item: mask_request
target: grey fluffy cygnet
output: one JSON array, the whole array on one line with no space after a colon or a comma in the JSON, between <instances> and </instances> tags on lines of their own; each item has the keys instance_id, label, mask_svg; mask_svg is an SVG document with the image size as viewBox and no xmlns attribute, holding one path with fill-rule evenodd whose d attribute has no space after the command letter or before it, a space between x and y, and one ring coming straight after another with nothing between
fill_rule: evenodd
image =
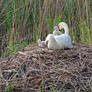
<instances>
[{"instance_id":1,"label":"grey fluffy cygnet","mask_svg":"<svg viewBox=\"0 0 92 92\"><path fill-rule=\"evenodd\" d=\"M54 26L53 34L56 35L61 35L62 34L59 30L58 26Z\"/></svg>"},{"instance_id":2,"label":"grey fluffy cygnet","mask_svg":"<svg viewBox=\"0 0 92 92\"><path fill-rule=\"evenodd\" d=\"M46 47L45 41L41 41L39 38L38 42L38 46L42 47Z\"/></svg>"}]
</instances>

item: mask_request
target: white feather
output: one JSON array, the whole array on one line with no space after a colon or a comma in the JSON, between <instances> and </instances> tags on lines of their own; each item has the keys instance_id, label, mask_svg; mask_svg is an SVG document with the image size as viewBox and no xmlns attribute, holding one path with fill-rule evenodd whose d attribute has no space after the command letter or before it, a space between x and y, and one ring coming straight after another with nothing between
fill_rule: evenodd
<instances>
[{"instance_id":1,"label":"white feather","mask_svg":"<svg viewBox=\"0 0 92 92\"><path fill-rule=\"evenodd\" d=\"M59 27L60 29L64 28L65 32L64 34L56 36L57 35L51 34L50 34L46 37L45 44L48 42L49 46L48 44L48 48L50 48L50 50L52 46L52 48L52 50L55 46L55 48L60 49L69 48L73 48L71 38L69 34L69 32L68 25L66 23L62 22L60 24L59 22ZM53 44L54 45L52 45L52 44ZM51 46L50 46L50 45L51 45Z\"/></svg>"}]
</instances>

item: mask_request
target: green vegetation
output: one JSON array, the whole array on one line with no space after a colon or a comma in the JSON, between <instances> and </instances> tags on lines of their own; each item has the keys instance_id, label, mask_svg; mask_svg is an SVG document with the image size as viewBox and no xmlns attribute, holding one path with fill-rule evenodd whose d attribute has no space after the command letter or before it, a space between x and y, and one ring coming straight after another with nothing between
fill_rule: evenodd
<instances>
[{"instance_id":1,"label":"green vegetation","mask_svg":"<svg viewBox=\"0 0 92 92\"><path fill-rule=\"evenodd\" d=\"M42 85L43 86L39 87L39 92L44 92L45 88L44 89L45 84L44 86L44 81L42 79Z\"/></svg>"},{"instance_id":2,"label":"green vegetation","mask_svg":"<svg viewBox=\"0 0 92 92\"><path fill-rule=\"evenodd\" d=\"M0 57L6 57L10 56L14 54L19 50L31 44L32 45L37 44L38 39L45 40L45 38L49 33L53 33L53 27L62 21L67 23L69 26L70 34L73 42L82 42L88 44L92 44L92 4L92 0L0 0ZM66 90L66 89L62 87L59 89L53 86L54 84L49 86L50 92L74 92L71 90ZM12 89L17 88L17 84L14 80L14 83L10 84L11 83L7 83L5 88L5 92L12 92ZM42 85L43 86L39 87L39 92L44 92L45 88L45 80L42 81ZM77 87L76 92L81 92L81 89ZM56 64L56 69L58 69L59 68L59 64ZM91 89L92 91L92 82L89 84ZM12 78L15 74L15 72L13 72L12 73ZM0 75L0 79L2 79L1 73ZM20 72L18 71L20 70L16 71L17 72ZM55 81L54 82L55 84Z\"/></svg>"},{"instance_id":3,"label":"green vegetation","mask_svg":"<svg viewBox=\"0 0 92 92\"><path fill-rule=\"evenodd\" d=\"M62 88L58 89L55 87L51 85L48 87L50 90L50 92L73 92L75 91L71 89L67 89L60 87ZM45 85L42 80L42 85L43 86L39 87L39 92L45 92L44 89L45 91L45 87L44 87ZM76 92L81 92L81 90L82 89L78 88L77 87Z\"/></svg>"},{"instance_id":4,"label":"green vegetation","mask_svg":"<svg viewBox=\"0 0 92 92\"><path fill-rule=\"evenodd\" d=\"M43 40L44 40L47 34L53 32L53 26L58 25L58 23L62 21L66 22L69 26L70 32L71 37L74 42L81 42L92 43L92 34L91 29L92 31L91 22L91 18L92 12L91 14L92 9L91 4L91 0L84 0L86 1L80 0L52 0L48 2L48 0L7 0L1 0L0 3L0 48L0 56L6 57L6 56L14 54L20 47L24 47L28 45L33 43L37 43L37 41L40 37L42 41Z\"/></svg>"},{"instance_id":5,"label":"green vegetation","mask_svg":"<svg viewBox=\"0 0 92 92\"><path fill-rule=\"evenodd\" d=\"M5 92L11 92L11 85L9 84L7 84L5 90Z\"/></svg>"},{"instance_id":6,"label":"green vegetation","mask_svg":"<svg viewBox=\"0 0 92 92\"><path fill-rule=\"evenodd\" d=\"M92 34L91 29L92 31L91 24L91 11L92 9L91 4L91 0L84 0L86 1L80 0L52 0L48 2L47 0L7 0L1 0L0 3L0 47L1 47L0 51L1 55L0 56L6 57L6 56L14 54L22 44L22 47L24 47L28 45L33 43L37 43L37 41L40 37L42 41L43 40L44 40L47 34L53 32L53 26L58 25L58 23L62 21L66 22L69 26L70 32L71 37L74 42L81 42L92 43L92 37L91 39Z\"/></svg>"}]
</instances>

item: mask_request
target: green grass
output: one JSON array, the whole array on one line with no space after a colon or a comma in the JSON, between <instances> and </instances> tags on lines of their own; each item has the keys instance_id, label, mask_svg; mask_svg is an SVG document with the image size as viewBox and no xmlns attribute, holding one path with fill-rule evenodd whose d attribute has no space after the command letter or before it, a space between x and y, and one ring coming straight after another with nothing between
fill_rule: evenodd
<instances>
[{"instance_id":1,"label":"green grass","mask_svg":"<svg viewBox=\"0 0 92 92\"><path fill-rule=\"evenodd\" d=\"M89 26L90 25L91 11L90 2L89 2L90 0L86 2L77 0L64 0L57 2L57 0L52 2L48 2L45 0L37 0L39 1L33 0L22 0L20 1L16 0L11 1L3 0L2 4L1 5L1 15L0 19L2 24L0 28L1 40L1 44L0 44L2 56L7 56L6 54L10 55L14 53L16 53L18 45L17 47L16 44L18 43L22 44L22 41L27 43L27 45L34 43L37 43L37 41L40 37L42 39L40 40L45 40L46 35L49 33L53 33L53 27L62 21L66 22L69 26L70 30L70 34L73 41L76 42L92 43L91 38L92 40L92 34L91 30ZM86 12L85 10L86 7ZM4 35L4 39L3 37ZM19 47L21 47L20 45ZM25 48L25 45L24 46Z\"/></svg>"}]
</instances>

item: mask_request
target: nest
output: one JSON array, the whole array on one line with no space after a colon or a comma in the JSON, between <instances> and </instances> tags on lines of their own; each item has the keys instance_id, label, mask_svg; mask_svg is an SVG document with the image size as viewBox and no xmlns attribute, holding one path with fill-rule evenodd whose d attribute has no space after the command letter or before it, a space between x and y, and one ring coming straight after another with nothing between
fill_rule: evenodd
<instances>
[{"instance_id":1,"label":"nest","mask_svg":"<svg viewBox=\"0 0 92 92\"><path fill-rule=\"evenodd\" d=\"M44 91L45 92L50 92L51 87L55 88L55 90L65 89L66 90L72 90L72 92L75 92L75 90L81 90L77 92L85 92L92 91L92 45L80 44L73 44L73 49L61 50L49 50L46 48L41 48L37 46L29 46L27 47L22 51L17 52L16 54L8 58L7 60L0 62L0 75L1 77L0 82L1 90L5 90L6 84L11 84L11 85L13 92L17 90L17 92L20 90L22 91L20 92L36 92L43 87Z\"/></svg>"}]
</instances>

